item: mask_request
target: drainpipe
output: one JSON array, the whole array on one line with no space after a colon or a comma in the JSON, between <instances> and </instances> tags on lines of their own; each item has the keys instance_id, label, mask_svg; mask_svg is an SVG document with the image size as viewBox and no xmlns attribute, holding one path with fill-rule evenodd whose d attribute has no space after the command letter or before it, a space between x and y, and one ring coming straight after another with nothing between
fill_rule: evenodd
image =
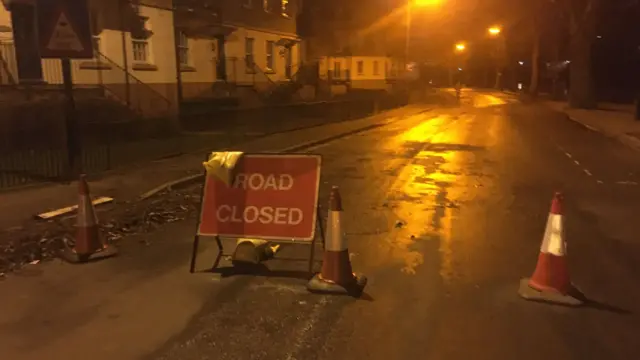
<instances>
[{"instance_id":1,"label":"drainpipe","mask_svg":"<svg viewBox=\"0 0 640 360\"><path fill-rule=\"evenodd\" d=\"M125 74L125 101L127 106L130 107L131 105L131 101L130 84L128 63L127 44L126 30L128 22L125 20L129 17L126 16L127 12L125 11L127 3L127 0L121 0L119 3L120 16L121 36L122 40L123 62L123 66Z\"/></svg>"},{"instance_id":2,"label":"drainpipe","mask_svg":"<svg viewBox=\"0 0 640 360\"><path fill-rule=\"evenodd\" d=\"M177 108L177 116L179 120L181 117L182 111L183 93L182 84L181 67L180 60L178 43L180 34L180 30L176 26L175 19L175 15L176 9L171 13L173 14L174 28L174 51L176 67L176 86Z\"/></svg>"}]
</instances>

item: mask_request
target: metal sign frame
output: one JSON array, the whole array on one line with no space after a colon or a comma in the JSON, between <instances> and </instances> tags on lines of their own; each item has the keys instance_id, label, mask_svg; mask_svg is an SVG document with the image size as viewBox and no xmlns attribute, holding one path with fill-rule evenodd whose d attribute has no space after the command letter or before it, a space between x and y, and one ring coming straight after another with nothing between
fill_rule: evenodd
<instances>
[{"instance_id":1,"label":"metal sign frame","mask_svg":"<svg viewBox=\"0 0 640 360\"><path fill-rule=\"evenodd\" d=\"M321 208L319 204L319 183L315 194L314 229L313 236L311 241L299 241L276 238L268 238L270 239L255 237L257 239L279 244L306 245L310 246L308 258L308 272L313 275L313 268L315 256L315 247L319 236L324 250L325 240L324 225L321 214ZM234 255L225 253L224 246L222 242L223 236L217 235L212 236L200 235L199 232L202 216L202 209L204 206L204 199L207 177L207 173L205 169L204 174L204 181L200 196L202 202L198 212L196 224L196 232L194 236L190 265L190 273L195 273L200 239L202 237L213 237L216 242L218 253L210 270L216 271L223 257ZM294 155L309 156L317 156L323 158L317 154L289 154L267 153L246 153L243 155L278 156ZM243 238L243 236L224 236L225 239L238 239ZM318 174L318 179L321 179L321 159ZM209 154L205 158L205 162L209 160Z\"/></svg>"}]
</instances>

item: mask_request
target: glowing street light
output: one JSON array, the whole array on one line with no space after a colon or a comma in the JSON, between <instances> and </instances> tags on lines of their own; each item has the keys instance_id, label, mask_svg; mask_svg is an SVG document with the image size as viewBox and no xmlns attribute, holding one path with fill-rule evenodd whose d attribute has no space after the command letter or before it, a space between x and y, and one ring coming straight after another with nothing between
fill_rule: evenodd
<instances>
[{"instance_id":1,"label":"glowing street light","mask_svg":"<svg viewBox=\"0 0 640 360\"><path fill-rule=\"evenodd\" d=\"M466 45L463 43L459 43L455 45L455 47L456 51L461 52L465 50L466 49Z\"/></svg>"},{"instance_id":2,"label":"glowing street light","mask_svg":"<svg viewBox=\"0 0 640 360\"><path fill-rule=\"evenodd\" d=\"M445 0L408 0L406 7L406 28L405 51L405 55L406 61L408 61L410 50L411 24L412 26L412 8L421 8L436 7L442 4Z\"/></svg>"},{"instance_id":3,"label":"glowing street light","mask_svg":"<svg viewBox=\"0 0 640 360\"><path fill-rule=\"evenodd\" d=\"M496 26L495 26L488 28L488 33L492 36L498 36L501 32L501 28Z\"/></svg>"},{"instance_id":4,"label":"glowing street light","mask_svg":"<svg viewBox=\"0 0 640 360\"><path fill-rule=\"evenodd\" d=\"M417 7L424 7L438 5L443 1L441 0L412 0L411 3L411 5L413 5Z\"/></svg>"}]
</instances>

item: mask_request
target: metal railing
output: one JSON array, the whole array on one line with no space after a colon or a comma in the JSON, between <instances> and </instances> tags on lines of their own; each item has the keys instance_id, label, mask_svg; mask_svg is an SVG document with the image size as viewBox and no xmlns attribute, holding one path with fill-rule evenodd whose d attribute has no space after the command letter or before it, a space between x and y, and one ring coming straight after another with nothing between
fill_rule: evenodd
<instances>
[{"instance_id":1,"label":"metal railing","mask_svg":"<svg viewBox=\"0 0 640 360\"><path fill-rule=\"evenodd\" d=\"M84 70L87 71L95 71L98 83L105 91L105 95L110 98L115 99L126 105L144 118L169 116L173 110L171 101L165 96L146 83L137 78L121 66L102 54L103 53L96 52L95 66L96 70ZM79 62L78 66L82 69L83 65Z\"/></svg>"},{"instance_id":2,"label":"metal railing","mask_svg":"<svg viewBox=\"0 0 640 360\"><path fill-rule=\"evenodd\" d=\"M72 60L72 75L75 89L97 89L101 90L90 92L93 96L97 95L124 104L141 117L148 118L170 116L173 109L171 101L165 96L146 83L142 81L102 53L96 51L94 59L82 60ZM18 77L17 62L15 47L12 42L0 43L0 85L16 85ZM42 69L44 85L38 85L37 90L62 90L63 82L61 61L57 59L42 59ZM29 100L29 93L36 89L32 87L25 90L25 98Z\"/></svg>"}]
</instances>

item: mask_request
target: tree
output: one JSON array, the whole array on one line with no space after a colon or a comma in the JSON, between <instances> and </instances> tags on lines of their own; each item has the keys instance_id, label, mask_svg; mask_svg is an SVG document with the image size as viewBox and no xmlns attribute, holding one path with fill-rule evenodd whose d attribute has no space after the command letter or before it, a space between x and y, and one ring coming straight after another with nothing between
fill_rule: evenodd
<instances>
[{"instance_id":1,"label":"tree","mask_svg":"<svg viewBox=\"0 0 640 360\"><path fill-rule=\"evenodd\" d=\"M576 108L580 108L591 109L597 106L596 93L592 73L592 48L593 42L596 37L596 29L598 17L597 14L603 4L602 0L561 0L569 19L569 28L570 36L569 51L571 64L570 67L570 75L569 106Z\"/></svg>"},{"instance_id":2,"label":"tree","mask_svg":"<svg viewBox=\"0 0 640 360\"><path fill-rule=\"evenodd\" d=\"M540 47L542 39L543 29L543 9L545 0L535 0L530 2L530 22L532 50L531 53L531 76L529 90L529 95L536 96L538 92L539 79L540 75L539 73Z\"/></svg>"}]
</instances>

